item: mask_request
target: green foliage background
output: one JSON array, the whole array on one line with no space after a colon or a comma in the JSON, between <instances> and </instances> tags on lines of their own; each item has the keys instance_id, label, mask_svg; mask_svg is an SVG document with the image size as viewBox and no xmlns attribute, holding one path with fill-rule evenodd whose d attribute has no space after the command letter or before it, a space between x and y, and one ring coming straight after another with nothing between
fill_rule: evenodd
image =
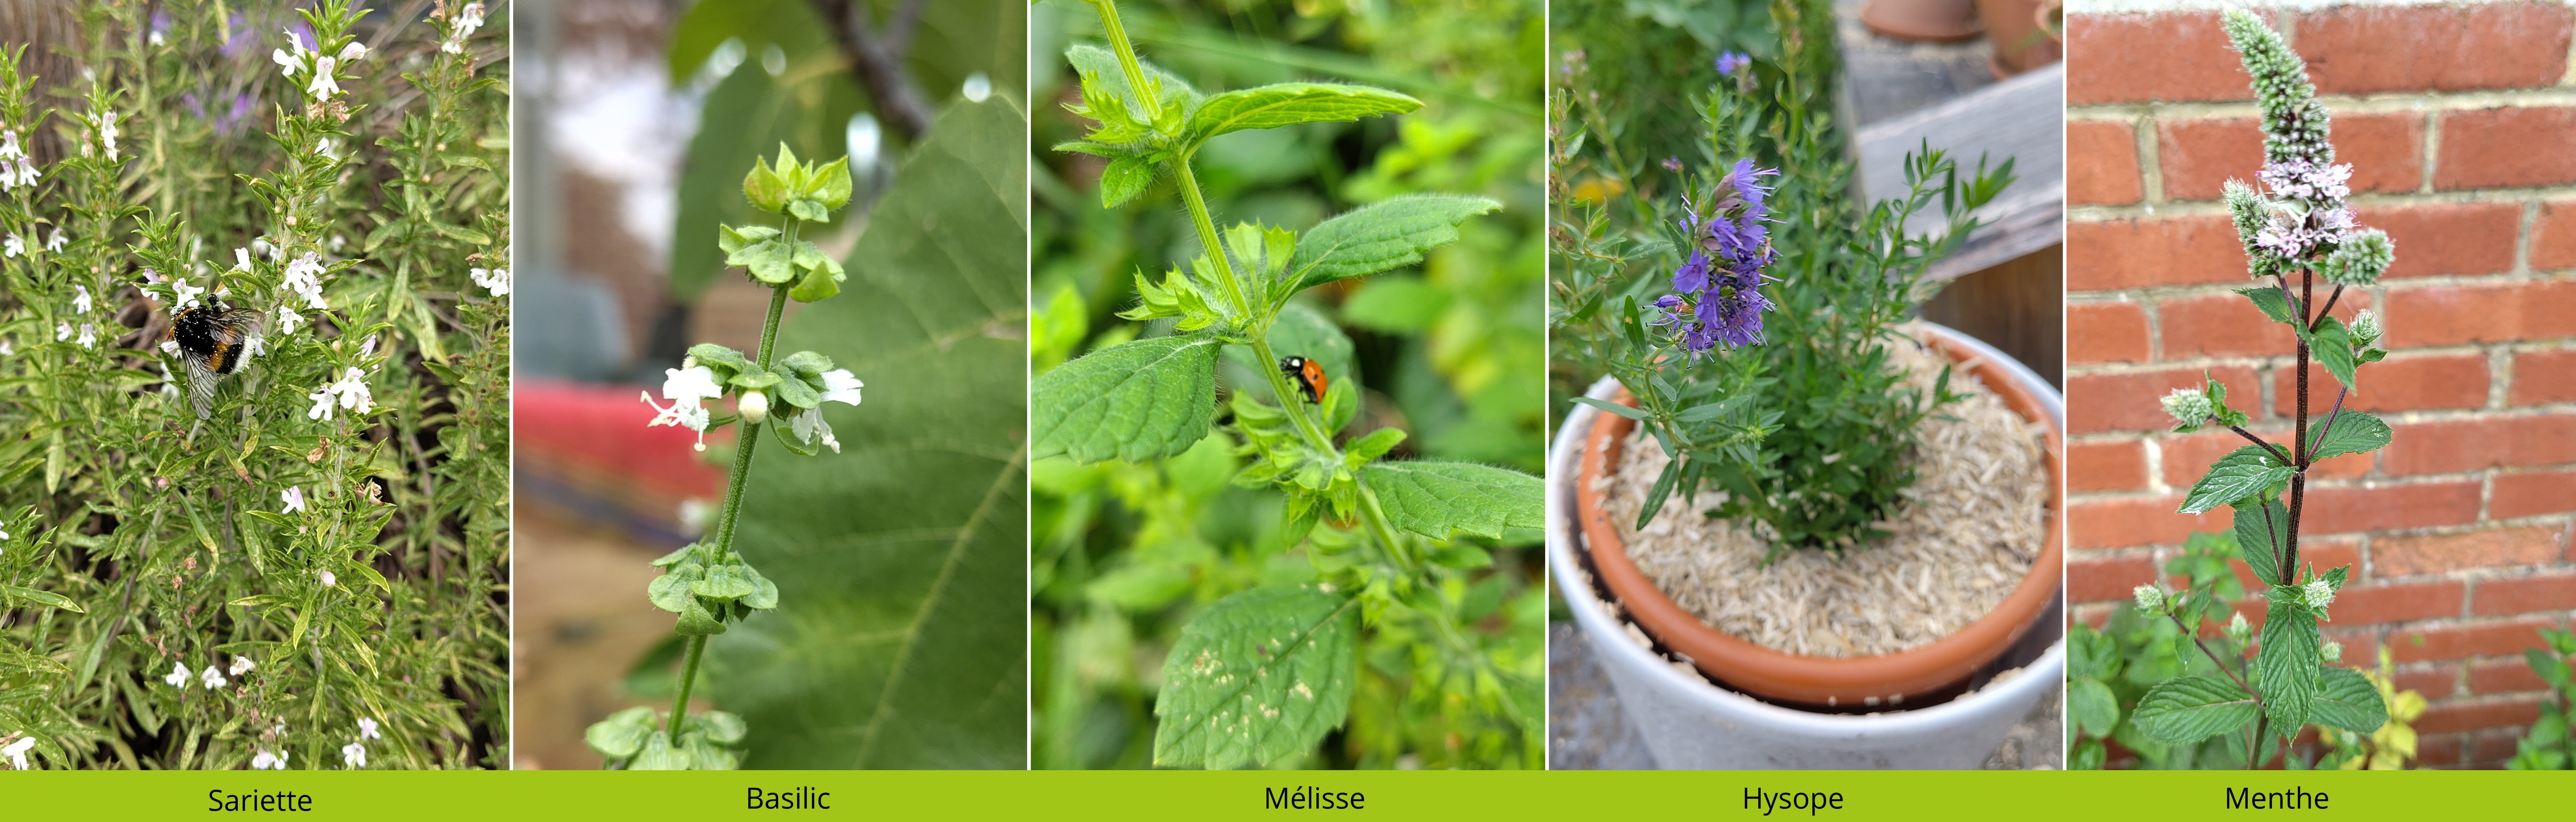
<instances>
[{"instance_id":1,"label":"green foliage background","mask_svg":"<svg viewBox=\"0 0 2576 822\"><path fill-rule=\"evenodd\" d=\"M1390 425L1411 433L1396 455L1486 462L1537 473L1543 460L1540 415L1542 217L1540 103L1544 26L1537 1L1410 1L1360 5L1277 2L1125 2L1120 10L1148 60L1202 89L1237 89L1281 81L1338 80L1389 88L1422 99L1425 108L1407 116L1232 133L1208 142L1194 165L1219 225L1253 221L1302 229L1352 208L1415 192L1482 194L1505 207L1460 224L1461 241L1432 252L1420 267L1314 288L1282 314L1271 343L1368 386L1352 434ZM1258 585L1314 579L1314 563L1281 543L1279 494L1229 485L1239 463L1221 434L1156 465L1041 460L1032 466L1032 643L1035 768L1148 767L1154 746L1156 681L1185 621L1217 598ZM1048 149L1083 136L1080 120L1052 103L1080 102L1073 73L1060 56L1069 42L1099 42L1097 17L1079 2L1046 2L1031 7L1035 94L1034 156L1032 369L1040 374L1079 354L1135 338L1147 328L1112 316L1138 303L1132 279L1140 269L1153 277L1201 253L1171 182L1158 179L1128 206L1105 211L1096 190L1103 160ZM1415 639L1384 634L1362 646L1351 720L1300 767L1532 767L1540 760L1513 729L1451 716L1414 689ZM1544 597L1533 532L1513 531L1500 543L1461 537L1450 561L1492 550L1492 568L1456 577L1483 641L1539 658ZM1269 393L1248 356L1218 363L1220 385Z\"/></svg>"}]
</instances>

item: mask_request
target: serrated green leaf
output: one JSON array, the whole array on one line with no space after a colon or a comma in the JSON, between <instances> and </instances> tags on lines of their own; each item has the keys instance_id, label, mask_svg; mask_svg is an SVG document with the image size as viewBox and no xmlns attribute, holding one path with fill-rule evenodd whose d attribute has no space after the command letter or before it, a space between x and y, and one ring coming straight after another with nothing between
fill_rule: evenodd
<instances>
[{"instance_id":1,"label":"serrated green leaf","mask_svg":"<svg viewBox=\"0 0 2576 822\"><path fill-rule=\"evenodd\" d=\"M686 607L680 611L673 632L688 636L699 636L724 634L728 629L723 620L723 613L712 608L705 600L691 595L687 600Z\"/></svg>"},{"instance_id":2,"label":"serrated green leaf","mask_svg":"<svg viewBox=\"0 0 2576 822\"><path fill-rule=\"evenodd\" d=\"M1343 723L1356 682L1357 602L1323 584L1267 585L1232 594L1215 602L1184 626L1163 667L1164 684L1154 707L1158 719L1153 756L1154 764L1222 769L1267 764L1310 751L1328 733Z\"/></svg>"},{"instance_id":3,"label":"serrated green leaf","mask_svg":"<svg viewBox=\"0 0 2576 822\"><path fill-rule=\"evenodd\" d=\"M2324 668L2320 677L2318 693L2311 705L2310 722L2363 734L2374 734L2388 719L2387 707L2376 686L2358 671L2337 667Z\"/></svg>"},{"instance_id":4,"label":"serrated green leaf","mask_svg":"<svg viewBox=\"0 0 2576 822\"><path fill-rule=\"evenodd\" d=\"M2277 553L2286 542L2288 519L2287 510L2276 498L2263 498L2260 506L2242 504L2248 500L2240 500L2234 509L2233 530L2239 549L2239 554L2259 579L2268 584L2278 582Z\"/></svg>"},{"instance_id":5,"label":"serrated green leaf","mask_svg":"<svg viewBox=\"0 0 2576 822\"><path fill-rule=\"evenodd\" d=\"M848 164L848 157L844 156L817 169L811 181L810 190L804 194L816 201L826 212L837 210L845 206L852 195L853 183Z\"/></svg>"},{"instance_id":6,"label":"serrated green leaf","mask_svg":"<svg viewBox=\"0 0 2576 822\"><path fill-rule=\"evenodd\" d=\"M1501 204L1486 197L1426 194L1384 200L1326 220L1301 235L1284 284L1292 292L1323 283L1383 271L1420 262L1425 252L1458 240L1457 225L1468 218L1501 209Z\"/></svg>"},{"instance_id":7,"label":"serrated green leaf","mask_svg":"<svg viewBox=\"0 0 2576 822\"><path fill-rule=\"evenodd\" d=\"M1192 117L1192 143L1236 130L1273 128L1311 122L1352 122L1364 117L1412 112L1422 106L1418 99L1396 92L1364 86L1291 82L1232 91L1211 96L1202 103Z\"/></svg>"},{"instance_id":8,"label":"serrated green leaf","mask_svg":"<svg viewBox=\"0 0 2576 822\"><path fill-rule=\"evenodd\" d=\"M2191 488L2178 512L2188 514L2198 514L2257 494L2277 483L2287 480L2296 471L2282 463L2263 447L2249 445L2237 449L2212 466L2208 473Z\"/></svg>"},{"instance_id":9,"label":"serrated green leaf","mask_svg":"<svg viewBox=\"0 0 2576 822\"><path fill-rule=\"evenodd\" d=\"M753 587L753 591L741 598L739 602L753 609L762 610L775 609L778 603L778 589L775 584L749 565L736 566Z\"/></svg>"},{"instance_id":10,"label":"serrated green leaf","mask_svg":"<svg viewBox=\"0 0 2576 822\"><path fill-rule=\"evenodd\" d=\"M2348 330L2339 319L2329 316L2320 319L2310 340L2311 350L2317 362L2324 367L2348 389L2358 390L2354 373L2357 363L2356 356Z\"/></svg>"},{"instance_id":11,"label":"serrated green leaf","mask_svg":"<svg viewBox=\"0 0 2576 822\"><path fill-rule=\"evenodd\" d=\"M682 562L648 584L648 596L655 606L663 610L678 613L685 611L689 606L691 598L690 584L704 576L706 569L694 563Z\"/></svg>"},{"instance_id":12,"label":"serrated green leaf","mask_svg":"<svg viewBox=\"0 0 2576 822\"><path fill-rule=\"evenodd\" d=\"M2326 430L2311 461L2320 461L2332 457L2355 453L2365 453L2386 446L2392 439L2391 429L2385 422L2369 414L2344 409L2331 414L2326 421L2314 424Z\"/></svg>"},{"instance_id":13,"label":"serrated green leaf","mask_svg":"<svg viewBox=\"0 0 2576 822\"><path fill-rule=\"evenodd\" d=\"M2227 680L2211 676L2183 676L2155 685L2142 696L2133 712L2133 723L2152 738L2171 744L2194 744L2210 737L2235 730L2254 720L2259 714L2255 699Z\"/></svg>"},{"instance_id":14,"label":"serrated green leaf","mask_svg":"<svg viewBox=\"0 0 2576 822\"><path fill-rule=\"evenodd\" d=\"M1039 376L1032 384L1034 457L1064 454L1084 464L1114 458L1135 462L1177 454L1204 438L1215 410L1214 368L1222 344L1212 336L1192 335L1139 339L1093 352Z\"/></svg>"},{"instance_id":15,"label":"serrated green leaf","mask_svg":"<svg viewBox=\"0 0 2576 822\"><path fill-rule=\"evenodd\" d=\"M2295 593L2285 594L2275 588L2260 637L2261 645L2250 671L2275 728L2294 729L2308 722L2312 702L2318 697L2321 639L2315 616L2294 601Z\"/></svg>"},{"instance_id":16,"label":"serrated green leaf","mask_svg":"<svg viewBox=\"0 0 2576 822\"><path fill-rule=\"evenodd\" d=\"M819 223L828 221L829 213L819 202L806 198L798 198L788 202L787 214L800 220Z\"/></svg>"},{"instance_id":17,"label":"serrated green leaf","mask_svg":"<svg viewBox=\"0 0 2576 822\"><path fill-rule=\"evenodd\" d=\"M620 711L588 727L585 733L585 742L593 750L610 759L622 759L635 756L643 749L647 738L655 734L654 719L655 709L649 706L640 706Z\"/></svg>"},{"instance_id":18,"label":"serrated green leaf","mask_svg":"<svg viewBox=\"0 0 2576 822\"><path fill-rule=\"evenodd\" d=\"M719 565L707 569L704 576L689 583L690 593L710 599L729 601L747 596L755 592L756 588L737 565Z\"/></svg>"},{"instance_id":19,"label":"serrated green leaf","mask_svg":"<svg viewBox=\"0 0 2576 822\"><path fill-rule=\"evenodd\" d=\"M1406 439L1408 435L1401 429L1390 427L1375 430L1364 436L1349 443L1346 448L1345 454L1361 463L1375 460Z\"/></svg>"},{"instance_id":20,"label":"serrated green leaf","mask_svg":"<svg viewBox=\"0 0 2576 822\"><path fill-rule=\"evenodd\" d=\"M1450 539L1455 531L1498 539L1506 528L1538 528L1544 526L1544 485L1538 478L1509 469L1472 463L1413 460L1367 464L1360 472L1361 482L1376 494L1392 526L1435 539Z\"/></svg>"},{"instance_id":21,"label":"serrated green leaf","mask_svg":"<svg viewBox=\"0 0 2576 822\"><path fill-rule=\"evenodd\" d=\"M794 274L793 262L795 249L780 238L772 238L742 246L725 257L725 265L745 267L756 280L772 284L786 283Z\"/></svg>"},{"instance_id":22,"label":"serrated green leaf","mask_svg":"<svg viewBox=\"0 0 2576 822\"><path fill-rule=\"evenodd\" d=\"M690 716L689 723L693 728L702 730L706 738L711 742L729 745L741 741L747 730L745 723L739 716L725 711L709 711Z\"/></svg>"},{"instance_id":23,"label":"serrated green leaf","mask_svg":"<svg viewBox=\"0 0 2576 822\"><path fill-rule=\"evenodd\" d=\"M2104 682L2087 677L2070 682L2068 693L2068 718L2075 723L2082 734L2093 737L2108 737L2116 728L2119 718L2119 707L2116 696Z\"/></svg>"},{"instance_id":24,"label":"serrated green leaf","mask_svg":"<svg viewBox=\"0 0 2576 822\"><path fill-rule=\"evenodd\" d=\"M1099 191L1103 208L1116 208L1143 193L1153 180L1155 171L1153 164L1142 159L1133 157L1123 157L1114 160L1105 168L1099 182Z\"/></svg>"},{"instance_id":25,"label":"serrated green leaf","mask_svg":"<svg viewBox=\"0 0 2576 822\"><path fill-rule=\"evenodd\" d=\"M2295 330L2297 323L2297 316L2289 301L2278 287L2257 287L2237 290L2234 292L2245 296L2267 317L2276 322L2292 324Z\"/></svg>"},{"instance_id":26,"label":"serrated green leaf","mask_svg":"<svg viewBox=\"0 0 2576 822\"><path fill-rule=\"evenodd\" d=\"M746 199L755 207L771 213L781 213L790 193L786 180L768 164L756 160L753 166L743 179L742 191Z\"/></svg>"}]
</instances>

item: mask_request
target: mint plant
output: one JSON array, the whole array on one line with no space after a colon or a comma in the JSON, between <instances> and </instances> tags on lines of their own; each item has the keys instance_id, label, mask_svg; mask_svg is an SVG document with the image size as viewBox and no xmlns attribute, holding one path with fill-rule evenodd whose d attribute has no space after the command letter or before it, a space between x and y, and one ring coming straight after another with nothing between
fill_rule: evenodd
<instances>
[{"instance_id":1,"label":"mint plant","mask_svg":"<svg viewBox=\"0 0 2576 822\"><path fill-rule=\"evenodd\" d=\"M1541 747L1543 697L1536 676L1504 651L1479 643L1469 623L1492 606L1475 607L1463 573L1492 559L1459 535L1490 537L1542 524L1539 480L1509 469L1464 462L1383 459L1407 434L1391 426L1345 442L1337 436L1359 416L1361 387L1340 328L1292 298L1311 287L1405 267L1458 237L1456 225L1501 206L1483 197L1421 195L1388 199L1326 220L1303 231L1243 222L1221 230L1197 181L1193 160L1209 139L1231 132L1406 113L1422 105L1409 95L1353 84L1287 83L1209 94L1138 58L1111 0L1088 0L1099 16L1110 46L1075 45L1065 55L1080 77L1082 101L1067 108L1095 124L1084 139L1056 147L1107 159L1099 186L1104 207L1122 205L1167 178L1186 204L1200 253L1187 268L1136 279L1141 304L1119 316L1168 328L1171 333L1109 345L1045 371L1033 381L1033 457L1063 456L1075 463L1157 463L1177 477L1207 474L1283 495L1281 544L1306 547L1317 581L1261 583L1218 599L1186 622L1164 662L1152 759L1158 765L1222 768L1290 762L1349 721L1362 666L1409 668L1414 680L1404 722L1453 722L1452 741L1497 721L1519 732L1519 748L1533 756ZM1220 410L1216 374L1230 351L1259 381L1234 387ZM1386 659L1361 660L1361 647L1384 647ZM1237 472L1232 457L1251 459Z\"/></svg>"},{"instance_id":2,"label":"mint plant","mask_svg":"<svg viewBox=\"0 0 2576 822\"><path fill-rule=\"evenodd\" d=\"M863 383L819 352L800 351L780 357L773 349L787 300L811 303L835 296L846 276L841 265L799 234L811 223L826 222L851 199L852 181L846 157L822 165L800 162L784 143L772 161L755 160L741 187L752 206L781 218L781 226L720 226L720 244L729 266L742 266L748 279L772 289L758 349L752 357L715 343L694 345L679 368L669 369L661 392L668 406L642 396L658 412L648 426L675 425L700 434L699 451L709 427L740 423L728 485L710 539L692 543L651 562L664 570L646 589L654 606L676 614L675 633L686 638L682 669L670 711L638 705L589 726L585 739L611 770L730 770L738 767L746 725L738 716L719 710L690 715L687 707L709 636L726 633L728 624L779 606L778 588L732 548L746 487L764 427L790 452L808 457L841 447L819 409L828 401L859 405ZM735 413L717 417L704 402L735 396Z\"/></svg>"},{"instance_id":3,"label":"mint plant","mask_svg":"<svg viewBox=\"0 0 2576 822\"><path fill-rule=\"evenodd\" d=\"M2384 359L2377 317L2364 310L2349 326L2328 314L2345 289L2373 284L2393 260L2393 247L2383 231L2358 229L2346 200L2351 166L2335 164L2327 111L2315 98L2303 61L2251 12L2230 9L2223 25L2250 76L2263 116L2266 162L2259 175L2264 191L2231 179L2224 194L2258 286L2239 290L2271 322L2287 323L2295 334L2295 426L2286 445L2247 432L2248 414L2227 406L2225 385L2209 378L2202 389L2178 389L2161 401L2182 434L2221 425L2251 443L2221 458L2189 491L2178 511L2193 515L2229 505L2242 558L2266 588L2266 615L2253 660L2219 652L2197 637L2199 626L2225 604L2198 587L2171 593L2152 583L2135 589L2140 609L2176 623L2208 661L2208 673L2188 673L2151 688L2138 702L2134 721L2151 737L2171 744L2191 744L2222 733L2241 736L2249 770L2268 760L2266 745L2292 739L2310 722L2367 736L2388 720L2388 707L2377 688L2358 670L2337 667L2341 646L2323 641L2318 624L2350 576L2350 565L2321 573L2298 560L2307 470L2319 460L2383 448L2392 439L2390 426L2369 414L2342 409L2359 365ZM2313 359L2340 383L2331 411L2312 425L2309 365ZM2224 631L2242 645L2253 635L2240 613ZM2321 306L2314 302L2319 277L2332 286ZM2186 669L2199 667L2177 641Z\"/></svg>"},{"instance_id":4,"label":"mint plant","mask_svg":"<svg viewBox=\"0 0 2576 822\"><path fill-rule=\"evenodd\" d=\"M1636 399L1634 406L1582 396L1572 401L1635 420L1671 458L1641 507L1636 527L1643 529L1672 498L1692 499L1703 486L1723 488L1728 498L1709 515L1756 523L1772 545L1766 564L1791 550L1848 551L1887 536L1873 524L1888 518L1915 477L1907 459L1918 424L1955 399L1946 367L1929 394L1905 387L1888 354L1899 322L1939 288L1922 273L1981 224L1972 214L2011 182L2011 160L1965 172L1943 152L1926 147L1906 160L1907 195L1860 207L1851 201L1840 136L1826 117L1831 72L1830 39L1789 36L1775 62L1725 52L1714 61L1724 83L1696 101L1706 142L1697 164L1666 158L1661 167L1679 179L1673 199L1628 198L1615 209L1644 215L1623 227L1611 204L1578 196L1568 187L1577 167L1617 169L1622 162L1595 130L1615 117L1588 86L1583 56L1569 56L1551 100L1554 201L1562 204L1551 233L1557 349L1585 370L1614 376ZM1778 4L1782 30L1802 29L1795 4ZM1928 230L1918 226L1938 203L1939 223Z\"/></svg>"},{"instance_id":5,"label":"mint plant","mask_svg":"<svg viewBox=\"0 0 2576 822\"><path fill-rule=\"evenodd\" d=\"M329 0L298 10L194 2L49 4L26 9L79 23L78 41L0 46L0 255L0 528L0 747L13 767L168 769L451 768L507 766L508 290L506 39L483 30L481 4L435 4L395 18ZM60 53L81 67L75 76L30 77L27 55Z\"/></svg>"},{"instance_id":6,"label":"mint plant","mask_svg":"<svg viewBox=\"0 0 2576 822\"><path fill-rule=\"evenodd\" d=\"M2541 712L2522 739L2517 740L2516 755L2505 765L2509 770L2567 770L2576 767L2576 734L2571 734L2571 718L2576 718L2576 676L2571 676L2571 658L2576 658L2576 632L2553 629L2541 629L2545 646L2524 650L2527 664L2546 686L2548 693L2540 705Z\"/></svg>"}]
</instances>

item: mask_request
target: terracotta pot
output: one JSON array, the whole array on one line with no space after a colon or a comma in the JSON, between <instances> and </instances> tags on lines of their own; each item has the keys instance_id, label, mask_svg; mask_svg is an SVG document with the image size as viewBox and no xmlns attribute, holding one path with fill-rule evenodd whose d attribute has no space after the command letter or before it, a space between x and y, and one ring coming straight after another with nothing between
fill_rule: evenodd
<instances>
[{"instance_id":1,"label":"terracotta pot","mask_svg":"<svg viewBox=\"0 0 2576 822\"><path fill-rule=\"evenodd\" d=\"M1986 35L1992 46L1989 69L1998 80L2059 61L2062 57L2061 43L2041 23L2040 11L2050 0L1975 0L1980 16L1986 22Z\"/></svg>"},{"instance_id":2,"label":"terracotta pot","mask_svg":"<svg viewBox=\"0 0 2576 822\"><path fill-rule=\"evenodd\" d=\"M1994 610L1949 636L1898 653L1852 658L1803 657L1758 646L1711 627L1673 601L1633 564L1596 481L1617 464L1624 439L1637 423L1617 415L1599 414L1591 428L1574 485L1576 516L1599 578L1636 622L1661 643L1688 658L1710 676L1744 692L1775 701L1825 707L1894 706L1958 693L1973 674L2012 647L2058 597L2061 576L2064 505L2062 483L2063 426L2043 400L1995 359L2002 355L1937 326L1928 343L1955 362L1975 361L1967 368L2021 416L2050 426L2045 450L2051 491L2045 546L2020 583ZM1622 388L1618 401L1635 404Z\"/></svg>"}]
</instances>

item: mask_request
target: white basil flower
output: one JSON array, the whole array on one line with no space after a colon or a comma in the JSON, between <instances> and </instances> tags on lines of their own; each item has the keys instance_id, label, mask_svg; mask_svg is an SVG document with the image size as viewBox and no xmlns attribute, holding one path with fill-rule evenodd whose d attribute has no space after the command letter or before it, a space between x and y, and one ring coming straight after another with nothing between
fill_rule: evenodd
<instances>
[{"instance_id":1,"label":"white basil flower","mask_svg":"<svg viewBox=\"0 0 2576 822\"><path fill-rule=\"evenodd\" d=\"M818 435L822 444L828 446L837 454L842 450L828 423L823 418L819 409L807 409L789 418L791 430L799 439L808 443L816 442Z\"/></svg>"},{"instance_id":2,"label":"white basil flower","mask_svg":"<svg viewBox=\"0 0 2576 822\"><path fill-rule=\"evenodd\" d=\"M863 382L858 379L847 369L836 369L822 374L825 384L822 400L843 402L854 406L860 404Z\"/></svg>"},{"instance_id":3,"label":"white basil flower","mask_svg":"<svg viewBox=\"0 0 2576 822\"><path fill-rule=\"evenodd\" d=\"M174 667L171 673L162 678L164 682L174 687L183 687L192 677L192 673L181 663L174 660Z\"/></svg>"},{"instance_id":4,"label":"white basil flower","mask_svg":"<svg viewBox=\"0 0 2576 822\"><path fill-rule=\"evenodd\" d=\"M670 425L688 428L699 434L695 450L704 451L703 436L711 420L710 413L694 401L674 401L668 408L653 402L650 392L639 392L639 398L655 409L656 416L648 423L648 427Z\"/></svg>"},{"instance_id":5,"label":"white basil flower","mask_svg":"<svg viewBox=\"0 0 2576 822\"><path fill-rule=\"evenodd\" d=\"M722 397L723 389L715 382L712 370L705 366L694 366L683 369L666 369L666 379L662 391L663 398L683 402L694 406L703 400Z\"/></svg>"}]
</instances>

